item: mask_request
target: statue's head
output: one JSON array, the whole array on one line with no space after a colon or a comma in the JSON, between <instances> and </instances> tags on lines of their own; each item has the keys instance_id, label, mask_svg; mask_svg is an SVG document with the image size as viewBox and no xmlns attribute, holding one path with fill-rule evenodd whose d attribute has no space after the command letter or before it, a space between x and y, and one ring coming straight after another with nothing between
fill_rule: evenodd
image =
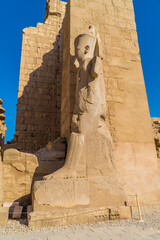
<instances>
[{"instance_id":1,"label":"statue's head","mask_svg":"<svg viewBox=\"0 0 160 240\"><path fill-rule=\"evenodd\" d=\"M96 40L95 31L95 27L90 25L88 31L81 34L75 39L75 55L79 62L83 62L84 60L88 58L92 58L94 55L94 51Z\"/></svg>"},{"instance_id":2,"label":"statue's head","mask_svg":"<svg viewBox=\"0 0 160 240\"><path fill-rule=\"evenodd\" d=\"M88 30L85 32L79 35L75 40L75 56L78 60L79 62L83 62L85 59L92 58L96 55L97 49L96 51L97 47L98 41L97 42L99 36L100 35L96 34L96 30L95 26L91 25L90 25Z\"/></svg>"}]
</instances>

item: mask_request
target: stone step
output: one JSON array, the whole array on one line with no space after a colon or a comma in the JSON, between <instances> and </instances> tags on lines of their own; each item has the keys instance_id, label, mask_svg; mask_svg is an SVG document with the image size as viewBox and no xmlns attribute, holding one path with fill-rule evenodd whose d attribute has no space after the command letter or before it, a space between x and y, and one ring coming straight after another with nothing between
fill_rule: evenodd
<instances>
[{"instance_id":1,"label":"stone step","mask_svg":"<svg viewBox=\"0 0 160 240\"><path fill-rule=\"evenodd\" d=\"M131 211L130 207L122 206L117 208L111 207L88 207L84 208L66 209L50 211L37 211L28 213L28 226L37 228L35 227L41 228L39 227L67 225L75 224L79 224L95 222L110 220L121 219L130 219L131 217Z\"/></svg>"}]
</instances>

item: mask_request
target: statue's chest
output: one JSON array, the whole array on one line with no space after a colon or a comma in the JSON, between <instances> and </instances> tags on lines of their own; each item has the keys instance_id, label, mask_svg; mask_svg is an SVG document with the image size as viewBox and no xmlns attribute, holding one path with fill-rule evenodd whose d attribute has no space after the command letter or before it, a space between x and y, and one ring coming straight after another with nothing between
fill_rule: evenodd
<instances>
[{"instance_id":1,"label":"statue's chest","mask_svg":"<svg viewBox=\"0 0 160 240\"><path fill-rule=\"evenodd\" d=\"M77 88L77 92L79 101L79 103L83 104L81 103L88 101L86 102L92 103L96 101L98 93L99 86L98 83L98 77L97 79L93 79L88 71L89 70L83 69L82 68L79 72L77 84L78 84Z\"/></svg>"}]
</instances>

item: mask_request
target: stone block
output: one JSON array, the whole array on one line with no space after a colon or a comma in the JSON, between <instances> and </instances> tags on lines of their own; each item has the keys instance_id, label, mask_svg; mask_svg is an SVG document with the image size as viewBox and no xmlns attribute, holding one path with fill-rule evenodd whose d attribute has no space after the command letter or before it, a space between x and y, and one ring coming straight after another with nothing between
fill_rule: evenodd
<instances>
[{"instance_id":1,"label":"stone block","mask_svg":"<svg viewBox=\"0 0 160 240\"><path fill-rule=\"evenodd\" d=\"M27 218L29 215L33 210L33 207L34 206L31 205L27 206Z\"/></svg>"},{"instance_id":2,"label":"stone block","mask_svg":"<svg viewBox=\"0 0 160 240\"><path fill-rule=\"evenodd\" d=\"M110 209L109 210L109 219L112 220L120 219L120 213L119 208L112 208Z\"/></svg>"},{"instance_id":3,"label":"stone block","mask_svg":"<svg viewBox=\"0 0 160 240\"><path fill-rule=\"evenodd\" d=\"M34 211L39 211L52 210L58 208L56 207L65 208L70 208L72 207L81 205L86 206L90 204L90 186L89 182L85 179L56 179L52 180L44 181L39 181L35 182L33 190L33 199Z\"/></svg>"},{"instance_id":4,"label":"stone block","mask_svg":"<svg viewBox=\"0 0 160 240\"><path fill-rule=\"evenodd\" d=\"M19 206L19 202L4 202L3 205L3 207L10 207Z\"/></svg>"},{"instance_id":5,"label":"stone block","mask_svg":"<svg viewBox=\"0 0 160 240\"><path fill-rule=\"evenodd\" d=\"M6 225L8 221L9 209L8 207L1 207L0 210L0 226L5 226Z\"/></svg>"},{"instance_id":6,"label":"stone block","mask_svg":"<svg viewBox=\"0 0 160 240\"><path fill-rule=\"evenodd\" d=\"M13 213L12 218L15 219L21 219L22 212L23 208L22 206L15 206L13 210Z\"/></svg>"},{"instance_id":7,"label":"stone block","mask_svg":"<svg viewBox=\"0 0 160 240\"><path fill-rule=\"evenodd\" d=\"M5 204L10 207L12 206L13 207L16 203L15 204L16 199L19 199L20 203L27 204L27 200L28 201L26 197L24 199L24 195L28 195L28 199L31 192L31 186L34 174L36 169L38 165L38 161L36 156L33 154L23 153L18 151L14 149L9 149L4 151L3 166L3 172L4 192L4 198Z\"/></svg>"},{"instance_id":8,"label":"stone block","mask_svg":"<svg viewBox=\"0 0 160 240\"><path fill-rule=\"evenodd\" d=\"M123 206L119 207L120 220L121 219L131 219L132 217L131 212L131 208L126 206Z\"/></svg>"},{"instance_id":9,"label":"stone block","mask_svg":"<svg viewBox=\"0 0 160 240\"><path fill-rule=\"evenodd\" d=\"M109 208L105 207L92 207L90 208L82 208L62 210L48 211L43 211L31 212L28 216L28 223L29 227L33 227L38 228L49 226L65 225L76 224L94 222L104 221L109 219Z\"/></svg>"},{"instance_id":10,"label":"stone block","mask_svg":"<svg viewBox=\"0 0 160 240\"><path fill-rule=\"evenodd\" d=\"M3 208L8 208L9 210L9 218L12 218L14 208L16 207L14 206L19 206L19 202L4 202L3 204ZM9 190L8 189L8 191L9 191Z\"/></svg>"}]
</instances>

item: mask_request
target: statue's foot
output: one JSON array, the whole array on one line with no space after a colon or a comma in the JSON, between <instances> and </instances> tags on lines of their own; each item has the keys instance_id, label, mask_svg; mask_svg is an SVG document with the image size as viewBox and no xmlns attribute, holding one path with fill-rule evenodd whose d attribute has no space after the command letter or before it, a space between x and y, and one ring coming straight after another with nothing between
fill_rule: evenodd
<instances>
[{"instance_id":1,"label":"statue's foot","mask_svg":"<svg viewBox=\"0 0 160 240\"><path fill-rule=\"evenodd\" d=\"M43 177L44 180L60 179L64 179L79 178L85 178L85 174L79 173L76 171L71 169L63 168L62 166L62 168L53 173Z\"/></svg>"}]
</instances>

